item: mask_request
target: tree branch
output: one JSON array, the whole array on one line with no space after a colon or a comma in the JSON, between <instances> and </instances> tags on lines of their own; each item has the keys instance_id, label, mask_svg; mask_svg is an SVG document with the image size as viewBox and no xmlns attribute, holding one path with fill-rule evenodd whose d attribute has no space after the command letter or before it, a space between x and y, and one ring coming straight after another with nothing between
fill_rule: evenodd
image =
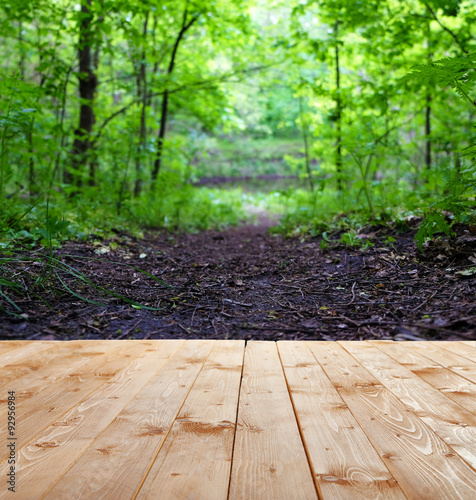
<instances>
[{"instance_id":1,"label":"tree branch","mask_svg":"<svg viewBox=\"0 0 476 500\"><path fill-rule=\"evenodd\" d=\"M192 18L187 24L188 10L188 6L184 12L182 26L179 33L177 37L173 48L170 62L168 70L168 74L171 74L174 68L176 55L178 48L183 37L189 28L197 21L201 14L199 13L192 17Z\"/></svg>"},{"instance_id":2,"label":"tree branch","mask_svg":"<svg viewBox=\"0 0 476 500\"><path fill-rule=\"evenodd\" d=\"M425 5L428 11L432 16L435 21L440 25L440 27L450 35L461 49L463 53L468 54L469 52L463 45L460 41L456 34L452 31L440 21L435 12L429 4L425 1L421 2Z\"/></svg>"},{"instance_id":3,"label":"tree branch","mask_svg":"<svg viewBox=\"0 0 476 500\"><path fill-rule=\"evenodd\" d=\"M216 78L194 82L186 85L180 86L174 89L168 90L169 95L184 91L196 87L203 87L227 81L234 76L249 73L256 71L260 71L272 67L282 63L274 63L272 64L259 66L237 71L226 73ZM135 104L141 103L142 99L136 98L115 112L104 120L97 130L97 133L95 137L91 142L91 147L94 147L101 137L104 130L109 123L115 118L125 112ZM147 100L164 94L167 90L161 90L163 91L148 93L147 96Z\"/></svg>"}]
</instances>

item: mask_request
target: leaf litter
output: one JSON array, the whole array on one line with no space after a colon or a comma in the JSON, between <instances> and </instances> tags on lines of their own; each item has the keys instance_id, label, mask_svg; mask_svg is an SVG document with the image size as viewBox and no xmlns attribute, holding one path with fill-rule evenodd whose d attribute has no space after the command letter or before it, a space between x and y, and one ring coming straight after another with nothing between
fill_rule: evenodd
<instances>
[{"instance_id":1,"label":"leaf litter","mask_svg":"<svg viewBox=\"0 0 476 500\"><path fill-rule=\"evenodd\" d=\"M15 297L13 289L8 296L21 310L21 316L0 312L0 339L160 339L183 338L266 340L353 340L376 339L414 340L476 340L476 315L474 263L476 258L475 239L463 225L456 227L456 236L431 241L421 254L413 241L414 231L400 236L388 228L365 228L362 232L374 245L363 250L344 246L336 240L327 248L321 249L321 238L289 238L268 234L266 225L240 227L221 232L208 231L197 234L173 234L166 232L150 232L141 240L122 234L97 242L68 242L55 256L113 294L101 294L101 288L89 288L72 274L61 275L61 280L76 294L68 294L53 287L40 299L33 294ZM34 274L24 278L34 280Z\"/></svg>"}]
</instances>

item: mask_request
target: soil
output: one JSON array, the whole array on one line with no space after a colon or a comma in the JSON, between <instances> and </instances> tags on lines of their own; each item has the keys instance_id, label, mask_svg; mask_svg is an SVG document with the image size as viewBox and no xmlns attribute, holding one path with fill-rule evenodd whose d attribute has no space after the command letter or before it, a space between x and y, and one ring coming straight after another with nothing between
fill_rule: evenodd
<instances>
[{"instance_id":1,"label":"soil","mask_svg":"<svg viewBox=\"0 0 476 500\"><path fill-rule=\"evenodd\" d=\"M374 246L366 249L349 248L336 243L325 249L320 248L321 238L288 238L269 234L267 220L257 225L240 227L222 232L209 231L198 234L173 234L165 232L150 232L142 240L119 234L110 239L68 243L55 255L97 284L140 305L134 305L85 285L72 274L59 271L59 276L67 287L91 302L83 300L65 290L58 277L42 293L41 300L33 295L15 298L24 315L14 316L0 312L0 339L41 339L46 340L95 339L154 339L181 338L271 340L345 340L381 339L412 340L476 340L475 266L476 260L476 238L465 225L457 227L457 236L450 239L436 239L422 253L417 250L414 240L415 229L400 235L388 228L369 227L360 236L373 242ZM41 269L19 263L12 273L33 284Z\"/></svg>"}]
</instances>

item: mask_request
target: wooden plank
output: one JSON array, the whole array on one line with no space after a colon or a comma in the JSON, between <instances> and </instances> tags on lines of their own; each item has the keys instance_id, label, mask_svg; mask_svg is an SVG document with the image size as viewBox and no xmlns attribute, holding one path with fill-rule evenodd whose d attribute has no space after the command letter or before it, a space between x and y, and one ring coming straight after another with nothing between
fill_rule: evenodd
<instances>
[{"instance_id":1,"label":"wooden plank","mask_svg":"<svg viewBox=\"0 0 476 500\"><path fill-rule=\"evenodd\" d=\"M38 498L54 485L55 483L81 455L118 414L142 388L156 372L160 370L165 362L183 342L179 340L149 341L150 346L141 354L117 373L113 378L55 422L32 441L19 450L16 467L17 475L22 478L18 486L18 493L24 498ZM5 461L0 468L0 475L6 476L9 466ZM7 491L0 490L0 499L7 498Z\"/></svg>"},{"instance_id":2,"label":"wooden plank","mask_svg":"<svg viewBox=\"0 0 476 500\"><path fill-rule=\"evenodd\" d=\"M51 350L45 349L31 354L16 361L10 363L6 363L2 366L0 366L0 394L9 390L10 382L15 381L15 386L21 377L27 375L32 375L35 380L38 378L37 373L39 369L48 365L49 362L56 357L64 356L69 354L69 350L64 347L60 347L53 352Z\"/></svg>"},{"instance_id":3,"label":"wooden plank","mask_svg":"<svg viewBox=\"0 0 476 500\"><path fill-rule=\"evenodd\" d=\"M61 343L59 342L51 342L38 341L34 342L30 342L10 351L0 354L0 367L4 366L8 364L14 364L26 360L30 358L41 351L49 349L52 351L55 348L59 348Z\"/></svg>"},{"instance_id":4,"label":"wooden plank","mask_svg":"<svg viewBox=\"0 0 476 500\"><path fill-rule=\"evenodd\" d=\"M375 498L396 499L406 498L395 480L320 366L304 342L281 342L277 345L296 414L309 459L323 499L346 499L351 500Z\"/></svg>"},{"instance_id":5,"label":"wooden plank","mask_svg":"<svg viewBox=\"0 0 476 500\"><path fill-rule=\"evenodd\" d=\"M438 341L433 341L432 344L445 349L453 353L468 359L475 363L476 363L476 348L473 346L467 345L462 342Z\"/></svg>"},{"instance_id":6,"label":"wooden plank","mask_svg":"<svg viewBox=\"0 0 476 500\"><path fill-rule=\"evenodd\" d=\"M476 471L471 467L447 445L416 416L411 412L386 388L339 345L331 342L310 343L310 348L345 402L376 449L408 498L419 500L473 499L476 495Z\"/></svg>"},{"instance_id":7,"label":"wooden plank","mask_svg":"<svg viewBox=\"0 0 476 500\"><path fill-rule=\"evenodd\" d=\"M374 345L389 356L408 369L417 376L424 380L461 406L476 415L476 385L463 378L417 352L404 342L382 341L369 341Z\"/></svg>"},{"instance_id":8,"label":"wooden plank","mask_svg":"<svg viewBox=\"0 0 476 500\"><path fill-rule=\"evenodd\" d=\"M431 342L412 342L412 348L426 357L447 368L453 372L467 379L473 383L476 383L476 363L435 345Z\"/></svg>"},{"instance_id":9,"label":"wooden plank","mask_svg":"<svg viewBox=\"0 0 476 500\"><path fill-rule=\"evenodd\" d=\"M27 340L15 340L11 339L13 340L0 340L0 345L11 345L18 346L25 345L32 342L36 342L35 341Z\"/></svg>"},{"instance_id":10,"label":"wooden plank","mask_svg":"<svg viewBox=\"0 0 476 500\"><path fill-rule=\"evenodd\" d=\"M159 491L161 498L180 499L226 500L228 493L239 394L244 352L244 341L217 341L210 355L189 394L136 498L140 499L157 497Z\"/></svg>"},{"instance_id":11,"label":"wooden plank","mask_svg":"<svg viewBox=\"0 0 476 500\"><path fill-rule=\"evenodd\" d=\"M355 359L386 387L404 404L455 451L476 469L476 416L458 405L440 392L371 344L364 342L348 342L339 342Z\"/></svg>"},{"instance_id":12,"label":"wooden plank","mask_svg":"<svg viewBox=\"0 0 476 500\"><path fill-rule=\"evenodd\" d=\"M191 340L186 342L155 376L140 390L85 452L43 498L58 499L89 499L108 498L116 500L131 499L141 484L160 448L173 422L210 352L215 341Z\"/></svg>"},{"instance_id":13,"label":"wooden plank","mask_svg":"<svg viewBox=\"0 0 476 500\"><path fill-rule=\"evenodd\" d=\"M57 379L64 376L64 372L73 370L75 364L80 365L84 360L96 355L104 354L106 346L110 348L113 344L109 345L104 342L92 342L84 340L82 341L58 342L54 349L44 349L31 355L26 359L23 358L16 362L6 364L0 368L0 390L7 392L11 387L11 382L14 381L15 390L19 392L21 391L36 392L35 388L38 384L38 380L41 380L41 385L45 386Z\"/></svg>"},{"instance_id":14,"label":"wooden plank","mask_svg":"<svg viewBox=\"0 0 476 500\"><path fill-rule=\"evenodd\" d=\"M317 498L315 486L300 436L289 394L275 343L269 342L248 342L246 348L238 416L238 424L235 439L229 498L234 500L267 499L273 500L306 499Z\"/></svg>"},{"instance_id":15,"label":"wooden plank","mask_svg":"<svg viewBox=\"0 0 476 500\"><path fill-rule=\"evenodd\" d=\"M466 345L468 345L476 349L476 340L471 340L469 341L459 341L462 343Z\"/></svg>"},{"instance_id":16,"label":"wooden plank","mask_svg":"<svg viewBox=\"0 0 476 500\"><path fill-rule=\"evenodd\" d=\"M146 346L144 343L131 344L125 343L120 347L114 347L113 343L104 355L94 356L86 362L80 358L73 366L72 370L62 374L54 383L38 379L35 391L18 391L17 396L17 421L21 423L21 430L18 434L17 447L21 447L31 440L37 434L52 424L55 420L81 401L115 375L115 373L132 361L134 356L145 350ZM6 436L6 421L5 414L6 408L3 404L0 413L0 436ZM0 460L5 459L9 451L5 447L0 449ZM16 390L14 384L11 390Z\"/></svg>"},{"instance_id":17,"label":"wooden plank","mask_svg":"<svg viewBox=\"0 0 476 500\"><path fill-rule=\"evenodd\" d=\"M23 346L24 344L25 346L25 342L21 343L18 341L0 341L0 355L18 348Z\"/></svg>"}]
</instances>

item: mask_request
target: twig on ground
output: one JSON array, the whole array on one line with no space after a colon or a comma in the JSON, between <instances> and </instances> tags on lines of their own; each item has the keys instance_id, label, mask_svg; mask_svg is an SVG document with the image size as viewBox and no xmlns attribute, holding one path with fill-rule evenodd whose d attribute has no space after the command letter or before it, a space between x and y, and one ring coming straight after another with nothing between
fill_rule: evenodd
<instances>
[{"instance_id":1,"label":"twig on ground","mask_svg":"<svg viewBox=\"0 0 476 500\"><path fill-rule=\"evenodd\" d=\"M253 307L253 304L249 304L235 301L228 299L223 299L223 302L232 303L230 304L237 305L245 307Z\"/></svg>"},{"instance_id":2,"label":"twig on ground","mask_svg":"<svg viewBox=\"0 0 476 500\"><path fill-rule=\"evenodd\" d=\"M188 335L192 332L188 330L184 327L184 326L179 323L176 323L179 328L181 329Z\"/></svg>"},{"instance_id":3,"label":"twig on ground","mask_svg":"<svg viewBox=\"0 0 476 500\"><path fill-rule=\"evenodd\" d=\"M347 306L353 303L355 299L355 293L354 289L355 289L356 282L354 282L352 286L351 293L352 291L352 297L351 301L345 304Z\"/></svg>"},{"instance_id":4,"label":"twig on ground","mask_svg":"<svg viewBox=\"0 0 476 500\"><path fill-rule=\"evenodd\" d=\"M409 312L413 313L417 311L429 302L438 292L438 290L437 290L416 307Z\"/></svg>"},{"instance_id":5,"label":"twig on ground","mask_svg":"<svg viewBox=\"0 0 476 500\"><path fill-rule=\"evenodd\" d=\"M130 328L120 334L119 336L115 337L115 340L122 339L128 336L134 329L138 327L142 320L142 318L141 318ZM108 338L109 339L111 336L108 337Z\"/></svg>"}]
</instances>

